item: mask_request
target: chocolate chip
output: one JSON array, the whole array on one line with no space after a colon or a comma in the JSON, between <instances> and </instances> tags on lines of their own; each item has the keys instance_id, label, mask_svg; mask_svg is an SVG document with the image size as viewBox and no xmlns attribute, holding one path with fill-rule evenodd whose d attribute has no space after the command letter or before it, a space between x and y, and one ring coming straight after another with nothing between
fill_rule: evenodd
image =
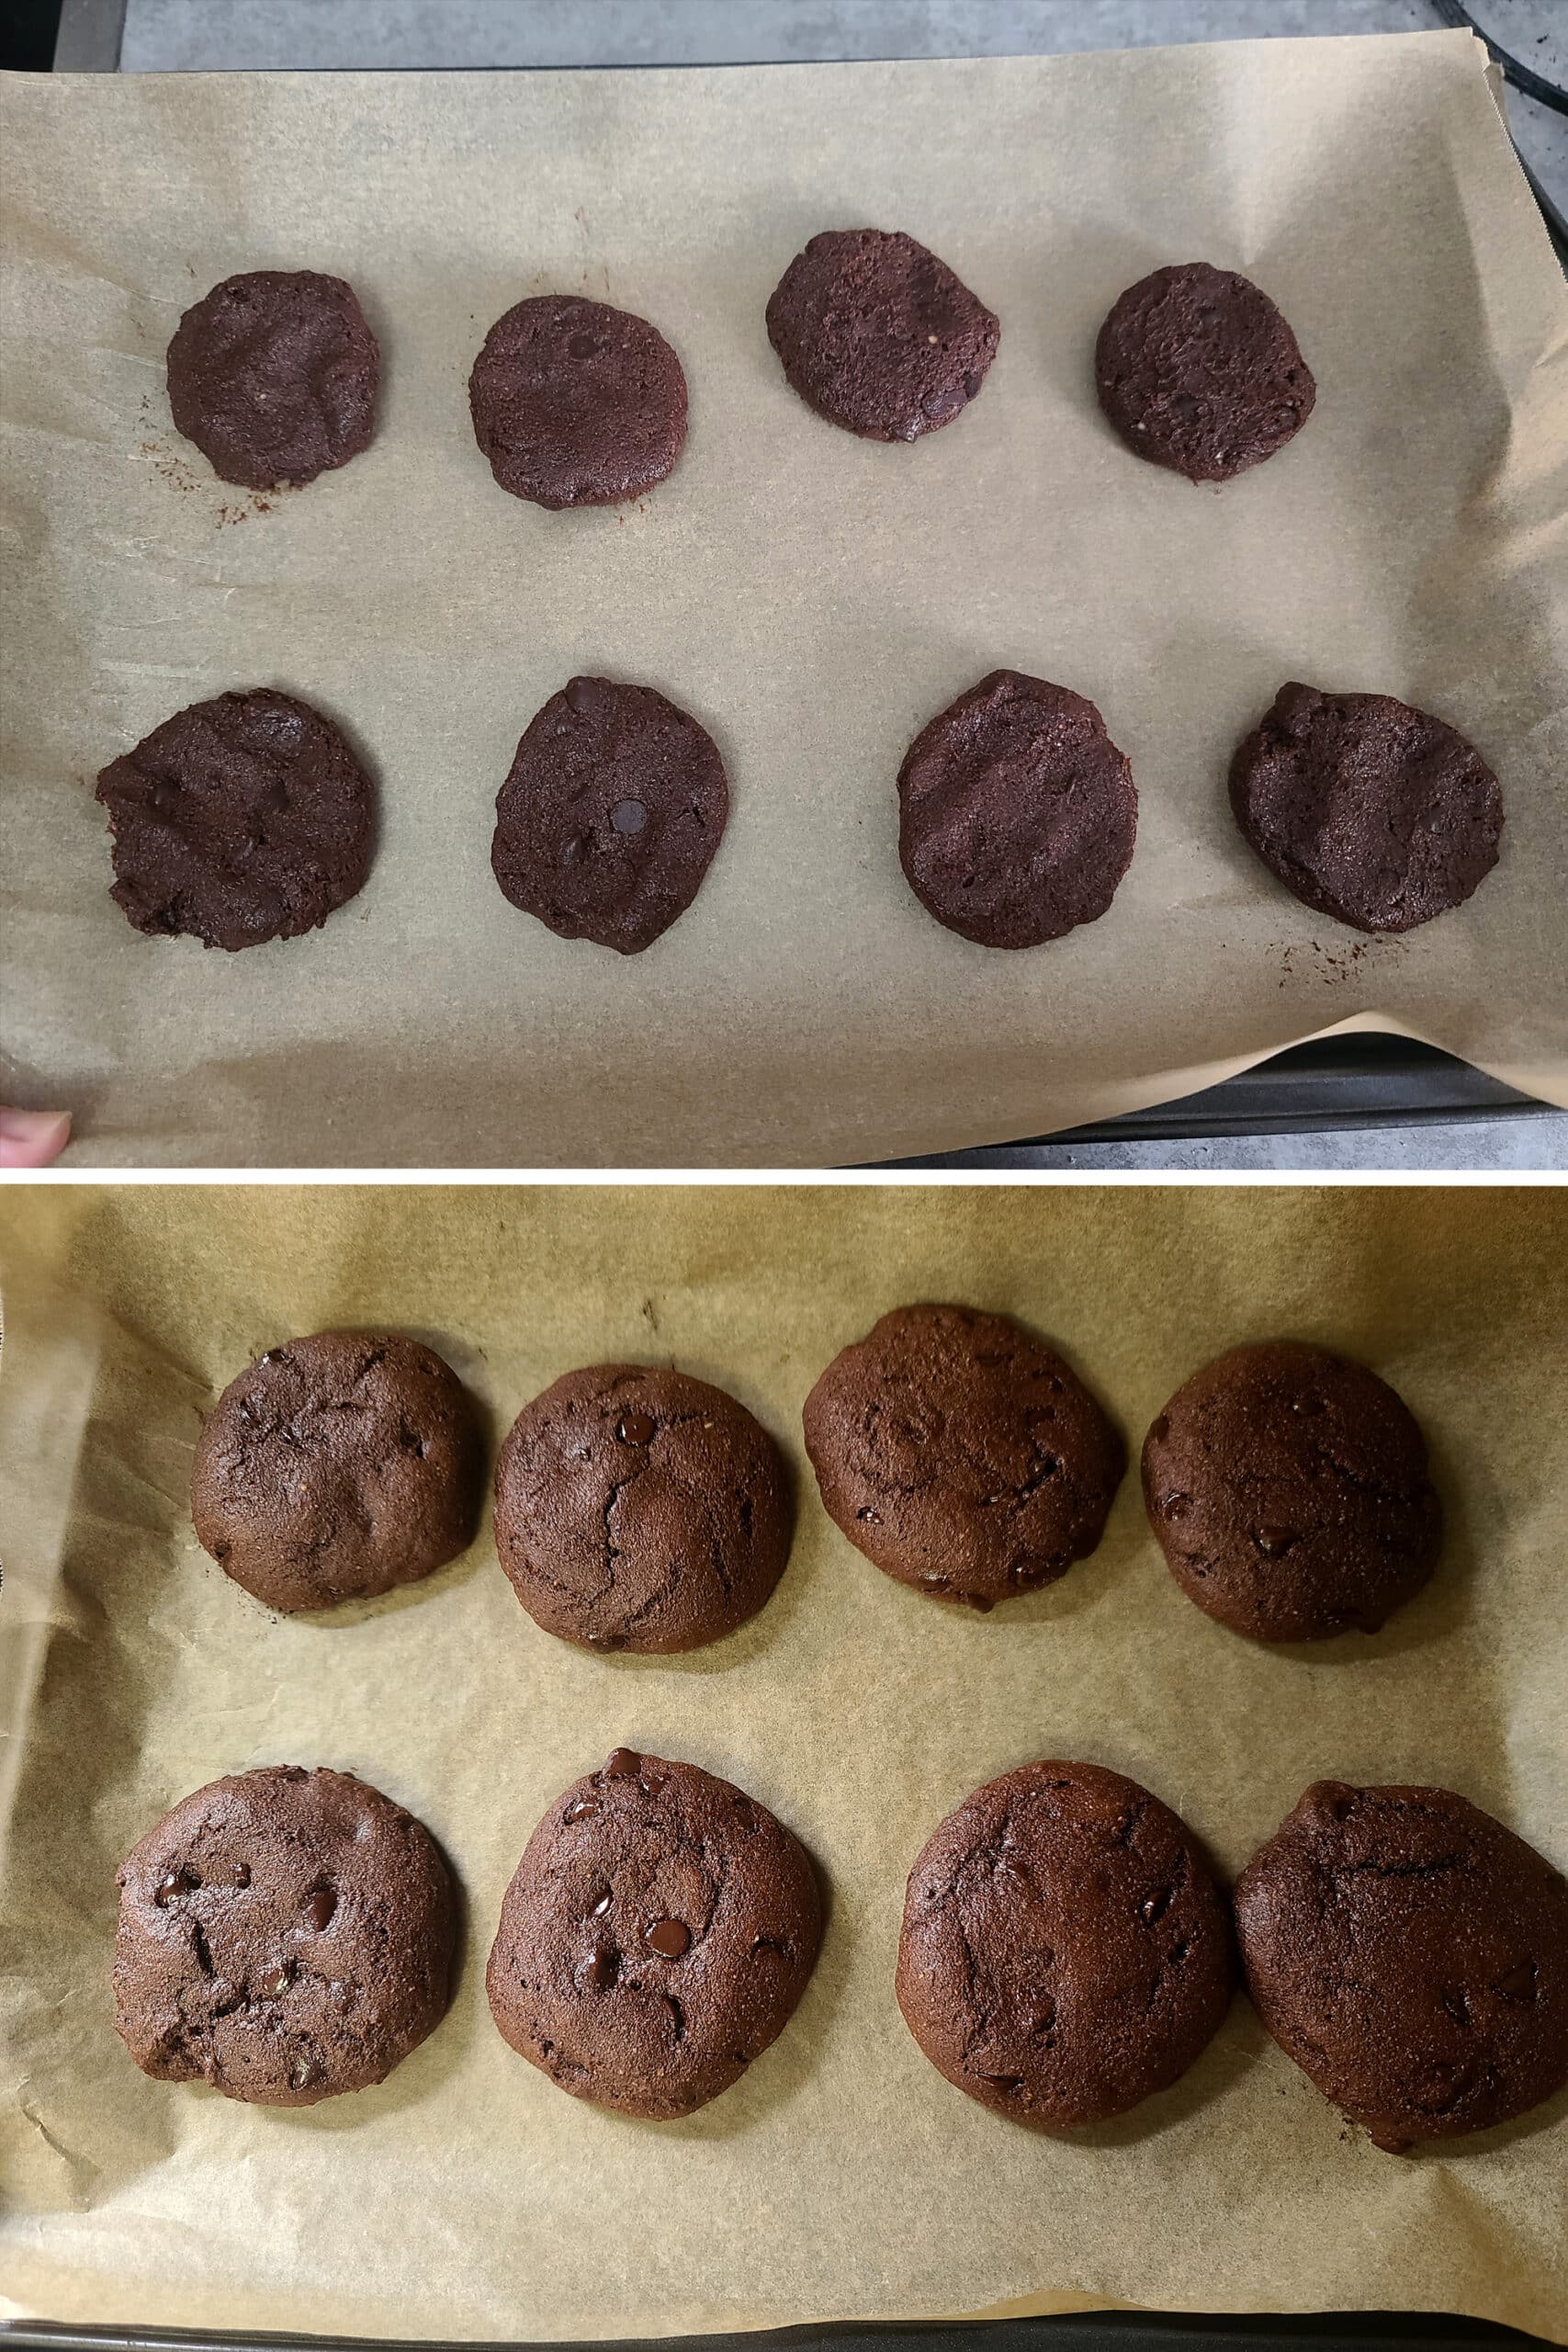
<instances>
[{"instance_id":1,"label":"chocolate chip","mask_svg":"<svg viewBox=\"0 0 1568 2352\"><path fill-rule=\"evenodd\" d=\"M592 1989L605 1990L615 1981L619 1967L619 1954L612 1949L604 1948L595 1951L583 1971L583 1980Z\"/></svg>"},{"instance_id":2,"label":"chocolate chip","mask_svg":"<svg viewBox=\"0 0 1568 2352\"><path fill-rule=\"evenodd\" d=\"M651 1416L642 1410L634 1410L623 1416L618 1425L617 1435L621 1442L637 1446L646 1445L650 1442L656 1431L656 1423Z\"/></svg>"},{"instance_id":3,"label":"chocolate chip","mask_svg":"<svg viewBox=\"0 0 1568 2352\"><path fill-rule=\"evenodd\" d=\"M263 1996L268 1998L279 1998L287 1994L293 1979L293 1966L291 1962L284 1962L264 1984L261 1989Z\"/></svg>"},{"instance_id":4,"label":"chocolate chip","mask_svg":"<svg viewBox=\"0 0 1568 2352\"><path fill-rule=\"evenodd\" d=\"M645 804L634 798L626 798L615 804L611 811L611 822L615 831L623 835L635 835L642 831L647 821L647 809Z\"/></svg>"},{"instance_id":5,"label":"chocolate chip","mask_svg":"<svg viewBox=\"0 0 1568 2352\"><path fill-rule=\"evenodd\" d=\"M592 1798L583 1797L578 1799L567 1808L564 1817L568 1823L597 1815L600 1807Z\"/></svg>"},{"instance_id":6,"label":"chocolate chip","mask_svg":"<svg viewBox=\"0 0 1568 2352\"><path fill-rule=\"evenodd\" d=\"M1268 1525L1253 1531L1253 1540L1264 1555L1270 1558L1284 1557L1299 1539L1296 1531L1278 1525Z\"/></svg>"},{"instance_id":7,"label":"chocolate chip","mask_svg":"<svg viewBox=\"0 0 1568 2352\"><path fill-rule=\"evenodd\" d=\"M640 1770L641 1758L637 1752L626 1747L617 1747L608 1758L603 1770L604 1778L635 1777Z\"/></svg>"},{"instance_id":8,"label":"chocolate chip","mask_svg":"<svg viewBox=\"0 0 1568 2352\"><path fill-rule=\"evenodd\" d=\"M1145 1899L1140 1905L1140 1917L1148 1924L1153 1924L1160 1918L1168 1907L1172 1899L1173 1890L1166 1887Z\"/></svg>"},{"instance_id":9,"label":"chocolate chip","mask_svg":"<svg viewBox=\"0 0 1568 2352\"><path fill-rule=\"evenodd\" d=\"M660 1918L650 1923L646 1931L646 1939L651 1948L665 1958L676 1959L684 1954L691 1943L690 1930L681 1922L671 1918Z\"/></svg>"},{"instance_id":10,"label":"chocolate chip","mask_svg":"<svg viewBox=\"0 0 1568 2352\"><path fill-rule=\"evenodd\" d=\"M306 1901L306 1912L313 1929L318 1933L324 1931L333 1917L337 1905L337 1898L333 1890L323 1885L312 1890Z\"/></svg>"},{"instance_id":11,"label":"chocolate chip","mask_svg":"<svg viewBox=\"0 0 1568 2352\"><path fill-rule=\"evenodd\" d=\"M1534 2000L1537 1995L1538 1967L1532 1961L1518 1964L1497 1982L1495 1989L1506 1998L1512 2000Z\"/></svg>"},{"instance_id":12,"label":"chocolate chip","mask_svg":"<svg viewBox=\"0 0 1568 2352\"><path fill-rule=\"evenodd\" d=\"M158 1907L166 1907L191 1888L192 1883L182 1870L169 1871L158 1883L154 1892L154 1901Z\"/></svg>"},{"instance_id":13,"label":"chocolate chip","mask_svg":"<svg viewBox=\"0 0 1568 2352\"><path fill-rule=\"evenodd\" d=\"M613 1899L612 1892L606 1888L591 1905L589 1916L592 1917L601 1917L610 1909Z\"/></svg>"}]
</instances>

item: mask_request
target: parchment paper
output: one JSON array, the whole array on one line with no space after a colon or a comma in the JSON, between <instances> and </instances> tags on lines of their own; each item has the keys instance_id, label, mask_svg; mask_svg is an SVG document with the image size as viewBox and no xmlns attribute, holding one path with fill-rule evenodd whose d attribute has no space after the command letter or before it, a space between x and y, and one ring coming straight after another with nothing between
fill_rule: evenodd
<instances>
[{"instance_id":1,"label":"parchment paper","mask_svg":"<svg viewBox=\"0 0 1568 2352\"><path fill-rule=\"evenodd\" d=\"M1452 1785L1568 1861L1568 1196L1549 1191L945 1189L100 1190L10 1192L0 1203L6 1243L104 1312L107 1334L69 1523L41 1694L29 1724L6 1889L0 2157L16 2202L0 2233L0 2309L52 2318L413 2335L567 2338L1109 2301L1196 2309L1448 2307L1568 2337L1562 2220L1568 2196L1568 2095L1484 2139L1401 2161L1371 2149L1265 2038L1244 2000L1185 2080L1116 2125L1053 2142L981 2110L929 2067L897 2013L891 1980L906 1872L931 1827L977 1782L1042 1754L1090 1758L1133 1774L1179 1808L1233 1871L1318 1775ZM799 1439L800 1405L821 1366L887 1306L930 1295L1014 1311L1068 1351L1136 1444L1178 1381L1226 1343L1284 1331L1351 1350L1398 1384L1428 1430L1450 1532L1436 1582L1376 1640L1266 1652L1209 1622L1166 1573L1129 1476L1101 1548L1049 1591L976 1618L909 1594L855 1554L821 1512ZM544 1635L517 1606L486 1535L450 1570L347 1619L274 1621L204 1559L186 1524L188 1466L201 1412L252 1350L331 1321L409 1328L446 1350L503 1427L560 1371L598 1359L668 1359L731 1388L774 1430L798 1467L801 1510L795 1555L768 1609L728 1642L677 1659L593 1658ZM107 1985L118 1860L172 1802L220 1772L280 1759L350 1767L413 1808L443 1840L466 1888L468 1949L452 2016L382 2087L311 2109L271 2112L141 2077L113 2035ZM503 1889L534 1823L558 1791L620 1743L690 1758L739 1781L798 1831L826 1873L831 1915L821 1961L792 2025L734 2089L685 2122L645 2125L574 2102L506 2049L488 2019L481 1976ZM12 1326L0 1409L16 1412L45 1332Z\"/></svg>"},{"instance_id":2,"label":"parchment paper","mask_svg":"<svg viewBox=\"0 0 1568 2352\"><path fill-rule=\"evenodd\" d=\"M1567 1104L1568 298L1468 34L1438 33L1036 59L658 72L13 77L6 85L6 524L12 594L5 714L6 1099L74 1110L77 1159L100 1164L830 1164L1003 1138L1172 1097L1344 1019L1426 1036L1533 1091ZM367 889L316 935L233 956L134 934L113 904L96 771L187 702L259 682L301 693L344 721L381 777L382 847ZM898 871L895 775L915 731L996 665L1018 665L1089 694L1130 758L1143 795L1138 854L1109 915L1065 942L1019 955L977 948L931 922ZM1288 677L1412 698L1470 734L1505 782L1504 862L1467 907L1404 941L1373 943L1301 909L1240 842L1224 793L1230 751ZM494 798L525 723L578 670L654 683L714 732L733 785L730 829L694 909L641 958L559 940L502 900L488 867ZM163 354L181 310L225 273L306 266L351 277L383 343L386 394L372 451L263 512L172 433ZM652 316L682 354L693 393L690 442L672 479L632 509L550 515L505 497L473 444L465 380L488 325L525 293L577 288ZM787 388L763 332L764 301L791 255L819 227L901 225L942 253L1003 320L999 358L965 416L911 447L863 444L814 418ZM1136 462L1099 415L1089 368L1097 324L1122 288L1159 263L1199 256L1256 275L1292 320L1319 384L1311 424L1277 459L1218 491Z\"/></svg>"}]
</instances>

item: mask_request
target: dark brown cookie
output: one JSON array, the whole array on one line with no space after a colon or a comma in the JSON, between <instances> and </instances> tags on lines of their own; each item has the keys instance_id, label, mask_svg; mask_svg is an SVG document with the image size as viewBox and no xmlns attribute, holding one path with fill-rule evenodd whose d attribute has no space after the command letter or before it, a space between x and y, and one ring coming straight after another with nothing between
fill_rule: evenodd
<instances>
[{"instance_id":1,"label":"dark brown cookie","mask_svg":"<svg viewBox=\"0 0 1568 2352\"><path fill-rule=\"evenodd\" d=\"M1223 2021L1235 1984L1234 1948L1226 1906L1200 1845L1178 1815L1136 1782L1090 1764L1043 1761L1015 1770L976 1791L934 1832L909 1876L896 1979L898 2004L921 2051L950 2082L995 2111L1050 2132L1105 2120L1170 2085L1192 2064Z\"/></svg>"},{"instance_id":2,"label":"dark brown cookie","mask_svg":"<svg viewBox=\"0 0 1568 2352\"><path fill-rule=\"evenodd\" d=\"M369 778L336 726L303 702L265 688L223 695L177 712L98 775L96 797L108 810L115 876L111 894L134 927L149 935L186 934L232 951L309 932L357 893L369 873L375 837L375 793Z\"/></svg>"},{"instance_id":3,"label":"dark brown cookie","mask_svg":"<svg viewBox=\"0 0 1568 2352\"><path fill-rule=\"evenodd\" d=\"M1133 856L1139 801L1128 762L1111 741L1096 706L1066 689L1006 669L991 673L930 722L910 746L898 775L901 863L913 891L940 923L983 945L1020 949L1055 939L1106 912Z\"/></svg>"},{"instance_id":4,"label":"dark brown cookie","mask_svg":"<svg viewBox=\"0 0 1568 2352\"><path fill-rule=\"evenodd\" d=\"M134 1849L117 1875L121 1895L114 1972L117 2028L141 2069L160 2080L203 2079L230 2098L299 2107L378 2083L431 2032L446 2013L456 1939L455 1893L440 1853L422 1824L372 1787L339 1771L274 1766L220 1780L186 1797Z\"/></svg>"},{"instance_id":5,"label":"dark brown cookie","mask_svg":"<svg viewBox=\"0 0 1568 2352\"><path fill-rule=\"evenodd\" d=\"M1273 874L1305 905L1366 933L1407 932L1466 900L1497 861L1504 814L1499 782L1469 741L1445 723L1389 696L1328 693L1289 682L1262 722L1236 749L1230 770L1230 798L1239 831Z\"/></svg>"},{"instance_id":6,"label":"dark brown cookie","mask_svg":"<svg viewBox=\"0 0 1568 2352\"><path fill-rule=\"evenodd\" d=\"M956 1306L923 1305L891 1311L833 1361L813 1387L804 1409L806 1442L827 1510L850 1541L887 1574L931 1596L986 1611L997 1600L1050 1584L1098 1544L1126 1461L1122 1442L1094 1398L1060 1358L1011 1319Z\"/></svg>"},{"instance_id":7,"label":"dark brown cookie","mask_svg":"<svg viewBox=\"0 0 1568 2352\"><path fill-rule=\"evenodd\" d=\"M669 476L680 456L687 430L687 385L678 356L653 326L639 316L576 297L547 295L524 300L503 314L491 328L471 371L468 399L476 438L500 485L513 495L552 510L631 501Z\"/></svg>"},{"instance_id":8,"label":"dark brown cookie","mask_svg":"<svg viewBox=\"0 0 1568 2352\"><path fill-rule=\"evenodd\" d=\"M472 1405L458 1379L436 1353L410 1339L389 1334L325 1331L271 1349L230 1383L205 1424L193 1463L192 1515L198 1541L231 1578L275 1610L294 1611L375 1595L426 1577L468 1546L477 1526L482 1476L481 1441Z\"/></svg>"},{"instance_id":9,"label":"dark brown cookie","mask_svg":"<svg viewBox=\"0 0 1568 2352\"><path fill-rule=\"evenodd\" d=\"M1290 326L1269 298L1246 277L1198 262L1158 269L1121 294L1100 328L1094 358L1100 405L1117 432L1139 456L1198 481L1224 481L1271 457L1301 429L1315 404L1315 384Z\"/></svg>"},{"instance_id":10,"label":"dark brown cookie","mask_svg":"<svg viewBox=\"0 0 1568 2352\"><path fill-rule=\"evenodd\" d=\"M697 721L652 689L581 676L549 698L527 727L498 799L491 864L506 899L564 938L585 938L628 955L646 949L691 906L723 835L728 809L728 784L719 751Z\"/></svg>"},{"instance_id":11,"label":"dark brown cookie","mask_svg":"<svg viewBox=\"0 0 1568 2352\"><path fill-rule=\"evenodd\" d=\"M491 2007L502 2038L566 2092L598 2105L660 2120L686 2115L725 2091L784 2030L809 1978L821 1938L820 1899L811 1862L798 1842L769 1812L731 1785L692 1766L620 1749L554 1803L533 1834L507 1892L486 1978Z\"/></svg>"},{"instance_id":12,"label":"dark brown cookie","mask_svg":"<svg viewBox=\"0 0 1568 2352\"><path fill-rule=\"evenodd\" d=\"M675 1371L614 1363L584 1369L560 1378L520 1413L501 1452L496 1472L495 1535L500 1561L526 1611L547 1632L595 1649L664 1653L690 1649L720 1638L756 1613L767 1601L787 1563L794 1511L784 1462L772 1439L746 1409L722 1390Z\"/></svg>"},{"instance_id":13,"label":"dark brown cookie","mask_svg":"<svg viewBox=\"0 0 1568 2352\"><path fill-rule=\"evenodd\" d=\"M256 489L309 482L325 469L340 467L370 445L379 381L379 349L352 288L341 279L311 272L258 271L228 277L184 314L168 348L167 379L173 421L180 433L200 448L222 480Z\"/></svg>"},{"instance_id":14,"label":"dark brown cookie","mask_svg":"<svg viewBox=\"0 0 1568 2352\"><path fill-rule=\"evenodd\" d=\"M1568 2085L1568 1883L1537 1850L1465 1799L1444 1789L1396 1786L1358 1788L1328 1781L1314 1784L1240 1875L1234 1896L1247 1989L1268 2031L1324 2095L1386 2150L1483 2129L1521 2114Z\"/></svg>"},{"instance_id":15,"label":"dark brown cookie","mask_svg":"<svg viewBox=\"0 0 1568 2352\"><path fill-rule=\"evenodd\" d=\"M1372 1633L1427 1584L1439 1557L1442 1510L1427 1476L1426 1444L1416 1421L1397 1394L1367 1368L1318 1348L1279 1340L1235 1348L1197 1372L1172 1396L1147 1433L1141 1464L1145 1507L1171 1572L1197 1605L1234 1630L1261 1641L1316 1640L1351 1630Z\"/></svg>"},{"instance_id":16,"label":"dark brown cookie","mask_svg":"<svg viewBox=\"0 0 1568 2352\"><path fill-rule=\"evenodd\" d=\"M978 394L998 345L999 322L941 259L904 233L864 230L821 232L792 262L766 306L767 333L792 387L807 403L829 421L865 438L908 442L950 422Z\"/></svg>"}]
</instances>

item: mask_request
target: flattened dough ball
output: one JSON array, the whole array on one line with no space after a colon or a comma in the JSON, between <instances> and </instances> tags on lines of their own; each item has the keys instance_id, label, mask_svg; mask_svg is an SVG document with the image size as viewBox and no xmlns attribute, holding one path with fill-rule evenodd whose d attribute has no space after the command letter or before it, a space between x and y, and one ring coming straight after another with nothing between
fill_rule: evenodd
<instances>
[{"instance_id":1,"label":"flattened dough ball","mask_svg":"<svg viewBox=\"0 0 1568 2352\"><path fill-rule=\"evenodd\" d=\"M492 325L470 374L469 397L474 433L499 485L512 494L551 510L626 503L669 476L683 447L687 424L687 387L681 363L671 347L648 320L580 297L544 295L517 303Z\"/></svg>"},{"instance_id":2,"label":"flattened dough ball","mask_svg":"<svg viewBox=\"0 0 1568 2352\"><path fill-rule=\"evenodd\" d=\"M200 448L222 480L257 489L309 482L324 470L340 467L370 445L379 382L379 350L352 288L340 278L311 272L265 270L237 275L222 281L183 315L167 351L167 378L172 416L178 431Z\"/></svg>"},{"instance_id":3,"label":"flattened dough ball","mask_svg":"<svg viewBox=\"0 0 1568 2352\"><path fill-rule=\"evenodd\" d=\"M979 393L998 345L999 322L941 259L904 233L864 229L821 232L793 260L766 307L767 332L792 387L807 404L830 422L863 437L908 442L950 423Z\"/></svg>"},{"instance_id":4,"label":"flattened dough ball","mask_svg":"<svg viewBox=\"0 0 1568 2352\"><path fill-rule=\"evenodd\" d=\"M1245 277L1199 262L1157 269L1122 293L1100 328L1094 358L1100 403L1111 424L1136 454L1197 482L1226 481L1274 455L1302 428L1315 404L1314 381L1288 322L1267 294Z\"/></svg>"}]
</instances>

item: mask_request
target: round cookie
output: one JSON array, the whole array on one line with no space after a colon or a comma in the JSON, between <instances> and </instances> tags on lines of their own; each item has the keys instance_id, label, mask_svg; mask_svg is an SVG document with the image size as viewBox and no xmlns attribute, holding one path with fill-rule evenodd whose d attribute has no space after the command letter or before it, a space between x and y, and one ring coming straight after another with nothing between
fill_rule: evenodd
<instances>
[{"instance_id":1,"label":"round cookie","mask_svg":"<svg viewBox=\"0 0 1568 2352\"><path fill-rule=\"evenodd\" d=\"M820 232L792 262L766 306L767 333L790 384L802 399L827 420L865 438L908 442L949 423L978 394L998 345L999 322L941 259L904 233L863 230Z\"/></svg>"},{"instance_id":2,"label":"round cookie","mask_svg":"<svg viewBox=\"0 0 1568 2352\"><path fill-rule=\"evenodd\" d=\"M603 1768L567 1789L536 1826L507 1891L486 1977L495 2025L511 2046L572 2096L632 2115L662 2120L686 2115L723 2092L780 2034L798 2002L815 1962L821 1936L820 1899L810 1860L794 1837L768 1811L728 1783L689 1765L618 1748Z\"/></svg>"},{"instance_id":3,"label":"round cookie","mask_svg":"<svg viewBox=\"0 0 1568 2352\"><path fill-rule=\"evenodd\" d=\"M728 811L728 782L717 747L698 722L653 689L579 676L547 701L527 726L498 798L491 864L505 898L566 939L585 938L629 956L647 948L691 906L722 837Z\"/></svg>"},{"instance_id":4,"label":"round cookie","mask_svg":"<svg viewBox=\"0 0 1568 2352\"><path fill-rule=\"evenodd\" d=\"M1503 2123L1568 2085L1568 1883L1537 1850L1465 1799L1445 1789L1397 1786L1359 1788L1317 1781L1244 1870L1234 1893L1247 1986L1267 2030L1323 2094L1388 2152Z\"/></svg>"},{"instance_id":5,"label":"round cookie","mask_svg":"<svg viewBox=\"0 0 1568 2352\"><path fill-rule=\"evenodd\" d=\"M230 1577L275 1610L293 1611L368 1598L424 1577L467 1547L477 1527L482 1475L480 1431L468 1393L440 1356L414 1340L396 1335L331 1330L272 1348L228 1385L202 1429L192 1472L192 1516L198 1541Z\"/></svg>"},{"instance_id":6,"label":"round cookie","mask_svg":"<svg viewBox=\"0 0 1568 2352\"><path fill-rule=\"evenodd\" d=\"M356 894L368 876L375 839L375 792L369 778L337 727L309 705L268 688L227 694L179 711L99 774L95 797L107 808L115 878L111 894L135 929L151 935L187 934L231 952L309 932Z\"/></svg>"},{"instance_id":7,"label":"round cookie","mask_svg":"<svg viewBox=\"0 0 1568 2352\"><path fill-rule=\"evenodd\" d=\"M186 1797L131 1851L117 1876L121 1894L113 1976L117 2029L142 2072L166 2081L203 2079L226 2097L269 2105L299 2107L378 2083L437 2026L447 2007L456 1935L455 1893L441 1854L422 1824L372 1787L339 1771L274 1766L220 1780Z\"/></svg>"},{"instance_id":8,"label":"round cookie","mask_svg":"<svg viewBox=\"0 0 1568 2352\"><path fill-rule=\"evenodd\" d=\"M804 1408L805 1438L826 1509L845 1536L886 1574L933 1597L986 1611L999 1600L1049 1584L1097 1546L1126 1463L1123 1443L1095 1399L1058 1356L1010 1318L952 1306L919 1305L885 1314L865 1339L843 1350L815 1384Z\"/></svg>"},{"instance_id":9,"label":"round cookie","mask_svg":"<svg viewBox=\"0 0 1568 2352\"><path fill-rule=\"evenodd\" d=\"M679 358L661 334L639 316L577 297L547 294L519 302L493 324L470 373L469 401L476 439L502 489L550 510L616 503L634 499L669 476L681 454L687 430L687 385Z\"/></svg>"},{"instance_id":10,"label":"round cookie","mask_svg":"<svg viewBox=\"0 0 1568 2352\"><path fill-rule=\"evenodd\" d=\"M342 279L311 272L263 270L228 277L183 315L167 351L167 381L173 420L179 432L201 449L220 479L255 489L309 482L324 470L341 466L370 445L379 381L379 350L352 288Z\"/></svg>"},{"instance_id":11,"label":"round cookie","mask_svg":"<svg viewBox=\"0 0 1568 2352\"><path fill-rule=\"evenodd\" d=\"M1226 1907L1200 1845L1179 1816L1133 1780L1084 1763L1043 1761L1025 1766L976 1791L935 1831L910 1872L897 1962L897 1996L907 2023L927 2058L951 2082L986 2107L1048 2132L1108 2120L1176 2081L1194 2062L1223 2021L1235 1986L1234 1947Z\"/></svg>"},{"instance_id":12,"label":"round cookie","mask_svg":"<svg viewBox=\"0 0 1568 2352\"><path fill-rule=\"evenodd\" d=\"M1259 727L1237 747L1230 769L1230 799L1241 834L1270 870L1303 904L1366 933L1393 933L1410 930L1466 901L1497 861L1504 813L1499 782L1466 738L1429 715L1385 695L1325 693L1295 682L1283 685Z\"/></svg>"},{"instance_id":13,"label":"round cookie","mask_svg":"<svg viewBox=\"0 0 1568 2352\"><path fill-rule=\"evenodd\" d=\"M929 723L912 743L899 770L900 861L914 893L939 922L984 946L1021 949L1054 939L1104 914L1133 857L1139 801L1128 762L1111 741L1096 706L1065 688L1010 670L992 672Z\"/></svg>"},{"instance_id":14,"label":"round cookie","mask_svg":"<svg viewBox=\"0 0 1568 2352\"><path fill-rule=\"evenodd\" d=\"M1259 1641L1316 1641L1350 1630L1371 1633L1428 1582L1440 1551L1443 1512L1427 1475L1426 1443L1415 1418L1393 1388L1359 1364L1307 1344L1276 1340L1235 1348L1198 1371L1178 1390L1151 1426L1144 1448L1141 1476L1147 1514L1173 1575L1190 1599L1222 1623Z\"/></svg>"},{"instance_id":15,"label":"round cookie","mask_svg":"<svg viewBox=\"0 0 1568 2352\"><path fill-rule=\"evenodd\" d=\"M745 1408L722 1390L672 1370L614 1364L579 1370L561 1377L521 1412L501 1451L495 1479L495 1537L500 1561L526 1611L544 1630L591 1648L664 1653L693 1649L729 1633L765 1605L785 1566L794 1524L786 1467L773 1441Z\"/></svg>"},{"instance_id":16,"label":"round cookie","mask_svg":"<svg viewBox=\"0 0 1568 2352\"><path fill-rule=\"evenodd\" d=\"M1161 268L1123 291L1100 327L1094 357L1100 408L1134 453L1195 481L1224 481L1270 458L1300 430L1314 406L1315 384L1288 322L1267 295L1245 277L1199 262Z\"/></svg>"}]
</instances>

